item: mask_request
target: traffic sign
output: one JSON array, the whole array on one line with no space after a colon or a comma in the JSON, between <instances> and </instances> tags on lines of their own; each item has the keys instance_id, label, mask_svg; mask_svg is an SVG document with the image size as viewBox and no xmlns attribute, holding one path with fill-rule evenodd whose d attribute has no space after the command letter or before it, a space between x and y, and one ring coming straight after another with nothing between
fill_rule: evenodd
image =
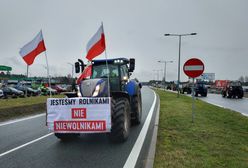
<instances>
[{"instance_id":1,"label":"traffic sign","mask_svg":"<svg viewBox=\"0 0 248 168\"><path fill-rule=\"evenodd\" d=\"M195 78L201 75L204 71L204 65L202 61L196 58L192 58L192 59L187 60L184 65L183 67L184 73L188 76L192 78Z\"/></svg>"}]
</instances>

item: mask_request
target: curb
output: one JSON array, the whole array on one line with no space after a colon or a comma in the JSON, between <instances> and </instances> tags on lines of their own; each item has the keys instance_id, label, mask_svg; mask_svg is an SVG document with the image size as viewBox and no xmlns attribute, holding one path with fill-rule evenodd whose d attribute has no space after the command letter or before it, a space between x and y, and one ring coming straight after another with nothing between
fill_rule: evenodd
<instances>
[{"instance_id":1,"label":"curb","mask_svg":"<svg viewBox=\"0 0 248 168\"><path fill-rule=\"evenodd\" d=\"M156 116L154 125L152 137L149 149L148 156L146 160L145 168L153 168L154 161L155 157L156 148L157 136L158 128L159 120L160 104L160 100L158 95L156 93L157 98L158 96L157 103L158 103Z\"/></svg>"}]
</instances>

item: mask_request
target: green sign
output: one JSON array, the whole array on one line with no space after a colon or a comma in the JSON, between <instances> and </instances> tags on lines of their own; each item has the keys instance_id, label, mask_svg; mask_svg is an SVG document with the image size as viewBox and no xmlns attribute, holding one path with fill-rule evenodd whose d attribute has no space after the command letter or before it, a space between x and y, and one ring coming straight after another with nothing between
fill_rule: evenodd
<instances>
[{"instance_id":1,"label":"green sign","mask_svg":"<svg viewBox=\"0 0 248 168\"><path fill-rule=\"evenodd\" d=\"M12 69L12 67L4 66L5 65L0 65L0 71L11 71Z\"/></svg>"}]
</instances>

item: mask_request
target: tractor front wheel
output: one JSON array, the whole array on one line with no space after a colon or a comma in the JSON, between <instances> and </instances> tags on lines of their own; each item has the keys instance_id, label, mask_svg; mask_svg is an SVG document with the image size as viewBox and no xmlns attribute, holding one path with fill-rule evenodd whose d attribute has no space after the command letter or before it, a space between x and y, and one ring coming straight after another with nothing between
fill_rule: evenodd
<instances>
[{"instance_id":1,"label":"tractor front wheel","mask_svg":"<svg viewBox=\"0 0 248 168\"><path fill-rule=\"evenodd\" d=\"M130 107L128 99L124 98L119 98L117 99L112 101L112 126L110 135L110 139L113 141L118 142L123 142L127 140L129 135L130 129Z\"/></svg>"}]
</instances>

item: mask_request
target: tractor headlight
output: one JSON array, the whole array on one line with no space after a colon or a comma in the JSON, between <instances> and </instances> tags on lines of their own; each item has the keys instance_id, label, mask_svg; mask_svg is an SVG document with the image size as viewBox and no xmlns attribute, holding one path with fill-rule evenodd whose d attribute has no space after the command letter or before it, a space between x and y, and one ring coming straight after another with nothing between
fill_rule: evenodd
<instances>
[{"instance_id":1,"label":"tractor headlight","mask_svg":"<svg viewBox=\"0 0 248 168\"><path fill-rule=\"evenodd\" d=\"M98 96L98 95L100 91L100 85L99 83L96 87L94 92L92 96L94 97Z\"/></svg>"},{"instance_id":2,"label":"tractor headlight","mask_svg":"<svg viewBox=\"0 0 248 168\"><path fill-rule=\"evenodd\" d=\"M77 84L76 88L77 92L77 96L80 97L82 97L82 94L81 94L79 86Z\"/></svg>"}]
</instances>

